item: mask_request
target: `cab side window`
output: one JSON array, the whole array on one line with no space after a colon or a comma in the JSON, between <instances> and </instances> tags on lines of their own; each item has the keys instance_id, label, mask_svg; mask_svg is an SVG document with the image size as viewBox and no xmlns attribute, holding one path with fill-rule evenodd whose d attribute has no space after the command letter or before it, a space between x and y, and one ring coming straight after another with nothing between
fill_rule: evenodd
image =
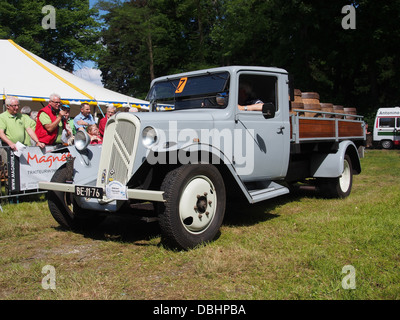
<instances>
[{"instance_id":1,"label":"cab side window","mask_svg":"<svg viewBox=\"0 0 400 320\"><path fill-rule=\"evenodd\" d=\"M261 111L263 103L273 103L277 111L278 110L277 95L277 78L273 76L267 76L256 74L242 74L239 78L238 106L239 110L250 111Z\"/></svg>"}]
</instances>

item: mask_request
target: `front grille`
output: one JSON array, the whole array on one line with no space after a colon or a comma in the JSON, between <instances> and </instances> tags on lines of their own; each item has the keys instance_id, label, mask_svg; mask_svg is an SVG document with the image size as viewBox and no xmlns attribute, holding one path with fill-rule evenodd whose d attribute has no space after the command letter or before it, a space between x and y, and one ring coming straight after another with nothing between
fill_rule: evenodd
<instances>
[{"instance_id":1,"label":"front grille","mask_svg":"<svg viewBox=\"0 0 400 320\"><path fill-rule=\"evenodd\" d=\"M125 186L129 180L135 158L136 149L135 140L137 133L137 128L133 120L128 117L124 116L111 119L107 124L103 141L101 157L97 185L105 186L108 183L112 181L119 181Z\"/></svg>"}]
</instances>

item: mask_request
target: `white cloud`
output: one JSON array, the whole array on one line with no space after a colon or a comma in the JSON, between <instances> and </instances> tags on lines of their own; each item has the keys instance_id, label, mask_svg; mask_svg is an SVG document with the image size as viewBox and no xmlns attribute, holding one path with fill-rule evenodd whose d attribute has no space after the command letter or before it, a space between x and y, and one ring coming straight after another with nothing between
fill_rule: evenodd
<instances>
[{"instance_id":1,"label":"white cloud","mask_svg":"<svg viewBox=\"0 0 400 320\"><path fill-rule=\"evenodd\" d=\"M85 67L82 68L74 71L73 74L81 78L91 82L95 84L103 87L103 85L101 81L102 77L101 76L101 71L98 69L90 68L85 66Z\"/></svg>"}]
</instances>

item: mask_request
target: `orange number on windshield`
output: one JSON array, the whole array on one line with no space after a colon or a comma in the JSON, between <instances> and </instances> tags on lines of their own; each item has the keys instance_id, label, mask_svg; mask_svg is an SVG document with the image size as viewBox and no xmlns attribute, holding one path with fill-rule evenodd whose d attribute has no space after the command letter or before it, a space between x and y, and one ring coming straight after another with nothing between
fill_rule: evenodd
<instances>
[{"instance_id":1,"label":"orange number on windshield","mask_svg":"<svg viewBox=\"0 0 400 320\"><path fill-rule=\"evenodd\" d=\"M181 78L177 87L175 93L182 93L182 92L184 89L186 85L188 78L186 77L182 78Z\"/></svg>"}]
</instances>

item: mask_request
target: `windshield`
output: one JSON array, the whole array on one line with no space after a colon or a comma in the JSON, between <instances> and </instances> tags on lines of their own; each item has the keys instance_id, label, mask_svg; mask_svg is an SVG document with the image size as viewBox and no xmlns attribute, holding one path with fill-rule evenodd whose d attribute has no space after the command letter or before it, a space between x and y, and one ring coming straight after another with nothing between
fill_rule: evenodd
<instances>
[{"instance_id":1,"label":"windshield","mask_svg":"<svg viewBox=\"0 0 400 320\"><path fill-rule=\"evenodd\" d=\"M221 109L227 106L229 90L229 72L220 72L206 75L169 79L165 79L154 84L149 93L146 99L151 102L152 111L177 110L201 108L216 108Z\"/></svg>"}]
</instances>

